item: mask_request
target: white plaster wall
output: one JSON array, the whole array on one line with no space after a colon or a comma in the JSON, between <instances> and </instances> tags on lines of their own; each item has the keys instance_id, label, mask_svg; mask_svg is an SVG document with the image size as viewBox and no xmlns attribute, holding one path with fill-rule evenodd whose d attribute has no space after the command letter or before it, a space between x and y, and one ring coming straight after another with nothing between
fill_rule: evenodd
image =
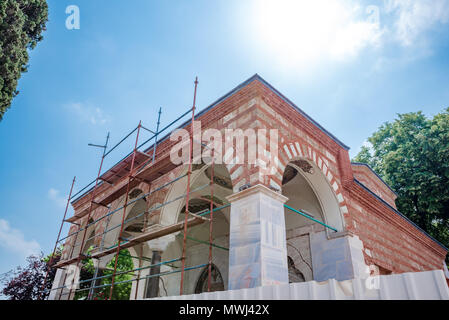
<instances>
[{"instance_id":1,"label":"white plaster wall","mask_svg":"<svg viewBox=\"0 0 449 320\"><path fill-rule=\"evenodd\" d=\"M208 263L209 255L209 246L205 244L197 244L188 246L186 254L186 267L194 266ZM212 263L216 265L222 276L224 283L225 290L227 290L228 268L228 251L212 247ZM166 296L179 295L181 272L163 276L167 295L161 283L160 284L160 295ZM185 271L184 286L184 292L187 294L195 293L194 292L198 279L204 268L205 267ZM182 239L180 239L170 244L162 256L162 261L167 261L181 256L182 252ZM228 235L213 239L215 244L223 247L228 248L229 244L229 238ZM177 270L181 270L165 265L161 266L161 273ZM173 263L178 266L181 265L180 261Z\"/></svg>"},{"instance_id":2,"label":"white plaster wall","mask_svg":"<svg viewBox=\"0 0 449 320\"><path fill-rule=\"evenodd\" d=\"M373 277L374 279L357 278L344 281L337 281L333 279L322 282L317 282L313 281L274 286L269 286L246 289L222 291L192 295L188 295L157 298L155 299L188 300L213 300L217 299L226 300L253 300L257 299L264 300L376 300L449 300L449 290L442 270L423 272L388 275ZM373 281L376 285L372 286Z\"/></svg>"}]
</instances>

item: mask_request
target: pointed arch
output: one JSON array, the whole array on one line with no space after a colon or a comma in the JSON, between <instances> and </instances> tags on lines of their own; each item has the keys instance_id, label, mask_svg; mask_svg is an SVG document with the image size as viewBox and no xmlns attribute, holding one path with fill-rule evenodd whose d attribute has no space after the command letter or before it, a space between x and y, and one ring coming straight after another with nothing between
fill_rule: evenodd
<instances>
[{"instance_id":1,"label":"pointed arch","mask_svg":"<svg viewBox=\"0 0 449 320\"><path fill-rule=\"evenodd\" d=\"M345 224L344 215L348 213L347 207L340 182L336 178L336 173L331 170L329 160L308 143L299 141L286 143L279 149L279 158L275 158L278 170L275 175L271 177L270 185L282 190L282 182L287 166L294 167L308 183L317 197L322 209L324 222L340 231L345 230ZM301 168L300 161L305 161L311 168ZM303 169L309 169L309 172Z\"/></svg>"}]
</instances>

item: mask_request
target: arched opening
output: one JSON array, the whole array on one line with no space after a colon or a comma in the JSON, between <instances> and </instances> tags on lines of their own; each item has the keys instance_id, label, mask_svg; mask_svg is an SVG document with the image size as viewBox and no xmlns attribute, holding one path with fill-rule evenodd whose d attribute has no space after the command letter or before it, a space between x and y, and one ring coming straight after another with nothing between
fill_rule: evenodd
<instances>
[{"instance_id":1,"label":"arched opening","mask_svg":"<svg viewBox=\"0 0 449 320\"><path fill-rule=\"evenodd\" d=\"M287 258L288 265L289 281L289 283L305 282L305 278L303 274L297 269L293 260L289 255Z\"/></svg>"},{"instance_id":2,"label":"arched opening","mask_svg":"<svg viewBox=\"0 0 449 320\"><path fill-rule=\"evenodd\" d=\"M343 223L338 202L334 193L326 178L318 167L311 161L301 158L296 158L289 162L284 171L282 185L282 194L288 198L286 205L303 213L316 220L320 221L338 231L342 231L343 227ZM318 233L328 235L335 233L335 231L289 209L285 208L285 217L289 274L289 282L311 281L315 279L313 267L313 255L311 243L311 235Z\"/></svg>"},{"instance_id":3,"label":"arched opening","mask_svg":"<svg viewBox=\"0 0 449 320\"><path fill-rule=\"evenodd\" d=\"M112 300L124 300L137 298L136 291L137 293L136 281L129 281L139 276L138 272L130 272L144 265L148 260L144 258L146 253L145 243L120 251L117 260L117 267L112 296ZM90 292L90 299L101 300L108 298L115 266L115 253L108 256L104 257L94 265L90 263L89 258L87 267L91 278L98 278L93 281L87 283L90 289L82 295L87 297ZM145 224L147 205L145 198L137 199L142 194L142 190L138 189L133 189L129 194L129 204L126 209L122 235L122 239L130 239L142 234ZM123 213L123 208L102 221L106 232L98 236L95 249L103 250L116 246L119 238ZM123 206L125 200L122 198L116 205L117 208Z\"/></svg>"},{"instance_id":4,"label":"arched opening","mask_svg":"<svg viewBox=\"0 0 449 320\"><path fill-rule=\"evenodd\" d=\"M224 291L224 281L218 268L213 264L211 266L211 275L210 288L209 292L218 291ZM198 279L195 289L194 293L197 294L205 292L208 292L209 280L209 271L207 265L201 273Z\"/></svg>"},{"instance_id":5,"label":"arched opening","mask_svg":"<svg viewBox=\"0 0 449 320\"><path fill-rule=\"evenodd\" d=\"M191 197L189 201L189 213L199 213L210 212L210 200L213 199L213 208L217 209L227 204L226 197L233 193L231 178L225 165L215 165L213 177L213 198L211 198L211 183L212 170L210 166L202 164L193 166L191 189ZM185 272L184 278L183 294L192 294L197 290L198 280L205 266L209 260L209 221L189 228L186 237L186 268L192 268ZM229 246L229 222L230 206L213 212L213 226L212 237L213 241L212 254L212 261L220 275L221 279L227 279L228 272ZM171 212L168 207L162 211L161 222L166 223L175 223L185 220L186 202L184 197L183 199L171 204ZM179 295L180 277L180 272L176 272L169 275L159 277L162 279L160 295ZM162 261L166 261L182 257L182 251L184 236L183 232L178 232L162 255ZM167 197L166 202L176 198L186 193L186 178L173 186ZM179 271L181 262L170 266L165 264L161 268L161 272ZM223 290L227 288L227 283L223 282ZM203 217L211 217L209 213Z\"/></svg>"}]
</instances>

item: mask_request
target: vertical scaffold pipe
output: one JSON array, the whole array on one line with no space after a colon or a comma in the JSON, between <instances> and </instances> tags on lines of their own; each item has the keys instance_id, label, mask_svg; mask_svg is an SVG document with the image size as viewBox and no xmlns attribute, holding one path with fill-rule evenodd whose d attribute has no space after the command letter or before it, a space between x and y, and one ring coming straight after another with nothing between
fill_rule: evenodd
<instances>
[{"instance_id":1,"label":"vertical scaffold pipe","mask_svg":"<svg viewBox=\"0 0 449 320\"><path fill-rule=\"evenodd\" d=\"M97 264L96 268L95 266L94 276L91 283L88 295L87 300L92 300L94 296L96 289L95 287L99 285L98 284L97 282L101 279L98 279L100 272L102 275L103 271L99 269L99 264ZM107 230L110 221L111 215L110 216L111 208L110 206L106 214L108 217L106 221L106 225L105 230ZM100 244L100 251L104 250L103 249L105 237L106 233L103 233L102 238Z\"/></svg>"},{"instance_id":2,"label":"vertical scaffold pipe","mask_svg":"<svg viewBox=\"0 0 449 320\"><path fill-rule=\"evenodd\" d=\"M137 279L135 291L135 295L134 299L137 300L138 290L139 292L139 287L141 272L142 264L143 252L143 248L144 244L142 242L140 246L139 267ZM146 202L146 210L144 216L144 225L143 230L146 230L148 221L150 203L149 199L143 198ZM147 191L151 192L151 185L149 185L149 190ZM145 292L143 297L145 298Z\"/></svg>"},{"instance_id":3,"label":"vertical scaffold pipe","mask_svg":"<svg viewBox=\"0 0 449 320\"><path fill-rule=\"evenodd\" d=\"M186 202L185 217L184 222L183 245L182 255L181 262L182 263L181 270L180 295L184 294L183 293L184 275L185 270L186 248L187 226L188 222L189 208L189 199L191 176L192 170L193 148L194 124L195 113L196 97L198 81L197 76L194 83L195 84L192 111L191 125L190 142L190 147L188 168L187 183Z\"/></svg>"},{"instance_id":4,"label":"vertical scaffold pipe","mask_svg":"<svg viewBox=\"0 0 449 320\"><path fill-rule=\"evenodd\" d=\"M80 252L77 263L75 271L78 270L80 262L82 261L81 257L85 239L87 232L87 225L91 216L92 212L93 204L95 198L95 194L98 186L98 181L100 177L103 164L105 157L107 147L109 140L110 135L108 131L105 145L100 147L104 148L103 149L103 153L101 159L100 165L97 176L94 189L92 190L90 202L89 211L86 221L86 226L84 229L84 231L81 243ZM73 289L75 278L75 276L74 276L71 283L68 299L70 299ZM72 248L72 253L73 255L73 250L76 244L76 236L75 238L75 242ZM62 289L61 291L61 295L58 297L61 298L62 293Z\"/></svg>"},{"instance_id":5,"label":"vertical scaffold pipe","mask_svg":"<svg viewBox=\"0 0 449 320\"><path fill-rule=\"evenodd\" d=\"M128 174L128 181L126 191L125 202L123 207L123 211L120 230L115 258L114 269L112 277L109 298L111 300L113 292L115 277L117 268L118 258L121 246L122 235L124 228L124 222L126 215L126 211L129 198L130 185L134 168L136 154L137 152L137 148L139 137L141 126L141 121L139 121L135 144L132 158L130 170Z\"/></svg>"},{"instance_id":6,"label":"vertical scaffold pipe","mask_svg":"<svg viewBox=\"0 0 449 320\"><path fill-rule=\"evenodd\" d=\"M214 163L215 165L214 153L215 149L213 148L212 147L211 154L212 159L211 168L211 176L210 189L211 193L210 206L210 214L209 235L209 248L208 281L208 292L210 292L211 288L211 282L212 260L212 253L213 237L212 235L213 231L214 201Z\"/></svg>"},{"instance_id":7,"label":"vertical scaffold pipe","mask_svg":"<svg viewBox=\"0 0 449 320\"><path fill-rule=\"evenodd\" d=\"M158 120L157 124L156 133L154 139L154 143L152 159L152 163L154 164L156 152L157 144L157 140L159 131L161 112L161 106L158 113Z\"/></svg>"}]
</instances>

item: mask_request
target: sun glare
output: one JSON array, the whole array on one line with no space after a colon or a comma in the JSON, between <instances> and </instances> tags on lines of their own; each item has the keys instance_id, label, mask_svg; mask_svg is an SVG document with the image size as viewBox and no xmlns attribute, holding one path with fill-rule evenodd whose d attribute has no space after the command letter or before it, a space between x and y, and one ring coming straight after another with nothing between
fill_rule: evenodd
<instances>
[{"instance_id":1,"label":"sun glare","mask_svg":"<svg viewBox=\"0 0 449 320\"><path fill-rule=\"evenodd\" d=\"M257 40L260 46L276 55L281 62L290 64L295 63L305 64L323 58L341 59L356 54L358 50L369 44L375 44L379 36L378 25L360 19L360 13L364 13L363 9L343 0L335 1L315 0L311 1L301 0L253 0L253 23Z\"/></svg>"}]
</instances>

